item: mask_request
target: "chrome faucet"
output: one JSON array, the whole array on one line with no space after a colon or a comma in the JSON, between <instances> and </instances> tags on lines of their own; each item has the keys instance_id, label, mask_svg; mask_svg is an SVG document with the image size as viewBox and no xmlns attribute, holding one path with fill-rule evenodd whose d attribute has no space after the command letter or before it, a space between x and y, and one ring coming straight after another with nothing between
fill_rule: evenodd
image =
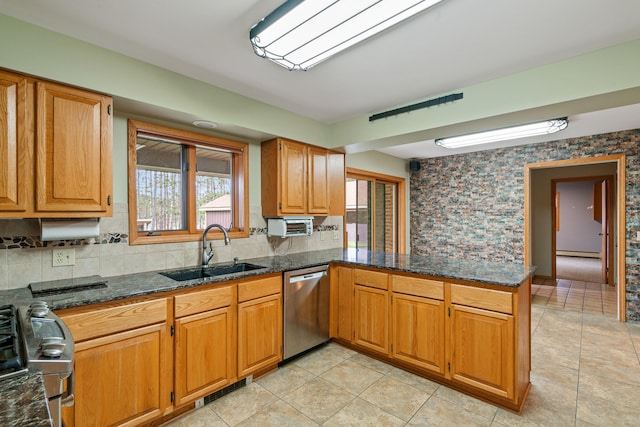
<instances>
[{"instance_id":1,"label":"chrome faucet","mask_svg":"<svg viewBox=\"0 0 640 427\"><path fill-rule=\"evenodd\" d=\"M210 229L214 228L218 228L223 232L225 245L230 245L230 239L227 230L222 226L218 224L209 224L205 229L203 233L202 242L202 261L201 265L203 268L208 266L210 261L214 255L213 247L210 241L207 249L207 240L206 236Z\"/></svg>"}]
</instances>

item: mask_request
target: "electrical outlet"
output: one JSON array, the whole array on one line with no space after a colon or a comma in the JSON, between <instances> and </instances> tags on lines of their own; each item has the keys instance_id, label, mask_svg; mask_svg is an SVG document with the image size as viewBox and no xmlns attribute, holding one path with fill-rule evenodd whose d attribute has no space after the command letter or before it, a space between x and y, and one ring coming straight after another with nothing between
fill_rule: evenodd
<instances>
[{"instance_id":1,"label":"electrical outlet","mask_svg":"<svg viewBox=\"0 0 640 427\"><path fill-rule=\"evenodd\" d=\"M320 240L323 241L325 240L325 231L320 231Z\"/></svg>"},{"instance_id":2,"label":"electrical outlet","mask_svg":"<svg viewBox=\"0 0 640 427\"><path fill-rule=\"evenodd\" d=\"M339 240L341 236L340 235L340 231L338 230L334 230L333 233L333 239L335 240Z\"/></svg>"},{"instance_id":3,"label":"electrical outlet","mask_svg":"<svg viewBox=\"0 0 640 427\"><path fill-rule=\"evenodd\" d=\"M52 266L55 267L66 266L70 266L75 265L75 249L54 249L52 257Z\"/></svg>"}]
</instances>

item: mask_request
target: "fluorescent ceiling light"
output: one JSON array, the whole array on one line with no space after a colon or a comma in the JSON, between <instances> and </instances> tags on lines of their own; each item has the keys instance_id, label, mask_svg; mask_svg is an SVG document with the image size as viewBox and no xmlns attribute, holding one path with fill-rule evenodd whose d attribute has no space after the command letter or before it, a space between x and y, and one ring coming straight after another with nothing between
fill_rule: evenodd
<instances>
[{"instance_id":1,"label":"fluorescent ceiling light","mask_svg":"<svg viewBox=\"0 0 640 427\"><path fill-rule=\"evenodd\" d=\"M396 24L442 1L443 0L324 0L288 0L263 19L250 30L250 39L256 54L272 61L290 70L306 70L335 54Z\"/></svg>"},{"instance_id":2,"label":"fluorescent ceiling light","mask_svg":"<svg viewBox=\"0 0 640 427\"><path fill-rule=\"evenodd\" d=\"M436 144L445 148L457 148L521 138L540 135L551 134L558 132L564 129L568 126L568 121L566 117L546 121L504 128L471 134L437 139L435 141Z\"/></svg>"}]
</instances>

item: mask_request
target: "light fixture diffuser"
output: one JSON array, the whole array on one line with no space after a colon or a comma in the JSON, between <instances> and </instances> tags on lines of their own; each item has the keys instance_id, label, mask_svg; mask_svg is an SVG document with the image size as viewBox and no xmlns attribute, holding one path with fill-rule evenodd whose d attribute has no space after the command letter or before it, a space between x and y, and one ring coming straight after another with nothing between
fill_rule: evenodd
<instances>
[{"instance_id":1,"label":"light fixture diffuser","mask_svg":"<svg viewBox=\"0 0 640 427\"><path fill-rule=\"evenodd\" d=\"M386 29L442 1L442 0L313 0L288 0L263 19L250 30L250 40L256 54L272 61L290 70L306 70L337 53Z\"/></svg>"},{"instance_id":2,"label":"light fixture diffuser","mask_svg":"<svg viewBox=\"0 0 640 427\"><path fill-rule=\"evenodd\" d=\"M445 148L457 148L521 138L540 135L551 134L558 132L564 129L568 126L568 121L566 117L539 122L510 127L470 134L436 139L436 144Z\"/></svg>"}]
</instances>

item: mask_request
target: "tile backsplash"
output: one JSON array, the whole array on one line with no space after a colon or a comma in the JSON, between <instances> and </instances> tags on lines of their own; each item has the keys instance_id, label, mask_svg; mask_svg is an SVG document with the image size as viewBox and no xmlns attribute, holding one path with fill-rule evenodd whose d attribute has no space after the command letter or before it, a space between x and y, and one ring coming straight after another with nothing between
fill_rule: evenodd
<instances>
[{"instance_id":1,"label":"tile backsplash","mask_svg":"<svg viewBox=\"0 0 640 427\"><path fill-rule=\"evenodd\" d=\"M100 236L96 239L44 242L40 241L39 221L35 219L0 219L0 290L26 287L29 283L87 276L97 274L104 277L197 265L200 263L201 241L177 243L129 246L128 241L128 210L126 204L115 204L112 217L100 219ZM220 240L213 241L215 255L211 263L232 261L234 257L244 259L342 247L342 239L334 240L332 230L343 230L342 216L315 217L313 236L284 238L266 237L266 223L261 215L261 206L250 208L250 237L243 239L232 239L231 245L227 246ZM52 250L61 246L75 248L75 265L52 267Z\"/></svg>"}]
</instances>

